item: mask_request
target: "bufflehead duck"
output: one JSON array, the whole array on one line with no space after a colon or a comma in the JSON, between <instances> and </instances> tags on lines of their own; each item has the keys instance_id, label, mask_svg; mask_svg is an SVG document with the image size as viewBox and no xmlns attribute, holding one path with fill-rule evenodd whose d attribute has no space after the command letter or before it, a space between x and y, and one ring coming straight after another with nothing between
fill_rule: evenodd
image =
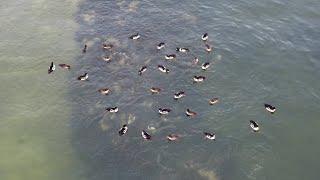
<instances>
[{"instance_id":1,"label":"bufflehead duck","mask_svg":"<svg viewBox=\"0 0 320 180\"><path fill-rule=\"evenodd\" d=\"M213 105L219 102L219 99L217 98L213 98L209 100L209 104L212 105Z\"/></svg>"},{"instance_id":2,"label":"bufflehead duck","mask_svg":"<svg viewBox=\"0 0 320 180\"><path fill-rule=\"evenodd\" d=\"M139 33L137 33L132 35L129 37L129 38L133 40L138 40L140 37Z\"/></svg>"},{"instance_id":3,"label":"bufflehead duck","mask_svg":"<svg viewBox=\"0 0 320 180\"><path fill-rule=\"evenodd\" d=\"M202 38L203 41L207 41L208 39L208 33L204 33L201 38Z\"/></svg>"},{"instance_id":4,"label":"bufflehead duck","mask_svg":"<svg viewBox=\"0 0 320 180\"><path fill-rule=\"evenodd\" d=\"M169 69L161 65L158 65L158 69L162 72L167 73L169 73Z\"/></svg>"},{"instance_id":5,"label":"bufflehead duck","mask_svg":"<svg viewBox=\"0 0 320 180\"><path fill-rule=\"evenodd\" d=\"M253 130L255 132L259 131L259 127L257 123L258 122L256 122L252 120L250 120L250 126Z\"/></svg>"},{"instance_id":6,"label":"bufflehead duck","mask_svg":"<svg viewBox=\"0 0 320 180\"><path fill-rule=\"evenodd\" d=\"M212 50L212 47L208 44L205 44L206 50L209 54Z\"/></svg>"},{"instance_id":7,"label":"bufflehead duck","mask_svg":"<svg viewBox=\"0 0 320 180\"><path fill-rule=\"evenodd\" d=\"M194 76L193 79L193 81L197 83L198 82L203 82L206 78L203 76Z\"/></svg>"},{"instance_id":8,"label":"bufflehead duck","mask_svg":"<svg viewBox=\"0 0 320 180\"><path fill-rule=\"evenodd\" d=\"M48 74L52 73L55 69L55 66L53 62L51 62L51 63L48 70Z\"/></svg>"},{"instance_id":9,"label":"bufflehead duck","mask_svg":"<svg viewBox=\"0 0 320 180\"><path fill-rule=\"evenodd\" d=\"M127 133L128 128L127 124L125 124L121 127L123 128L120 128L119 132L118 130L119 136L121 136Z\"/></svg>"},{"instance_id":10,"label":"bufflehead duck","mask_svg":"<svg viewBox=\"0 0 320 180\"><path fill-rule=\"evenodd\" d=\"M266 110L272 114L276 111L276 108L273 106L269 104L264 104Z\"/></svg>"},{"instance_id":11,"label":"bufflehead duck","mask_svg":"<svg viewBox=\"0 0 320 180\"><path fill-rule=\"evenodd\" d=\"M182 48L184 47L180 48L178 47L177 46L176 51L185 53L190 51L189 50L188 48Z\"/></svg>"},{"instance_id":12,"label":"bufflehead duck","mask_svg":"<svg viewBox=\"0 0 320 180\"><path fill-rule=\"evenodd\" d=\"M103 95L108 95L110 91L108 88L102 88L97 91Z\"/></svg>"},{"instance_id":13,"label":"bufflehead duck","mask_svg":"<svg viewBox=\"0 0 320 180\"><path fill-rule=\"evenodd\" d=\"M144 139L147 140L151 140L151 135L149 134L144 130L142 130L141 134Z\"/></svg>"},{"instance_id":14,"label":"bufflehead duck","mask_svg":"<svg viewBox=\"0 0 320 180\"><path fill-rule=\"evenodd\" d=\"M152 94L159 94L161 90L160 88L155 87L151 87L150 90Z\"/></svg>"},{"instance_id":15,"label":"bufflehead duck","mask_svg":"<svg viewBox=\"0 0 320 180\"><path fill-rule=\"evenodd\" d=\"M211 140L215 140L215 137L216 139L215 133L204 132L205 138Z\"/></svg>"},{"instance_id":16,"label":"bufflehead duck","mask_svg":"<svg viewBox=\"0 0 320 180\"><path fill-rule=\"evenodd\" d=\"M201 68L203 69L201 70L205 70L209 68L210 67L210 63L209 62L204 62L206 63L203 63Z\"/></svg>"},{"instance_id":17,"label":"bufflehead duck","mask_svg":"<svg viewBox=\"0 0 320 180\"><path fill-rule=\"evenodd\" d=\"M171 109L165 108L159 108L158 112L159 112L160 115L168 115L169 113L170 111L171 113Z\"/></svg>"},{"instance_id":18,"label":"bufflehead duck","mask_svg":"<svg viewBox=\"0 0 320 180\"><path fill-rule=\"evenodd\" d=\"M185 96L186 96L184 91L180 91L174 94L174 99L177 100L184 97Z\"/></svg>"},{"instance_id":19,"label":"bufflehead duck","mask_svg":"<svg viewBox=\"0 0 320 180\"><path fill-rule=\"evenodd\" d=\"M141 75L147 70L147 66L143 66L139 69L138 74Z\"/></svg>"},{"instance_id":20,"label":"bufflehead duck","mask_svg":"<svg viewBox=\"0 0 320 180\"><path fill-rule=\"evenodd\" d=\"M119 107L108 107L107 109L106 107L106 111L110 112L111 113L117 113L119 109L117 108Z\"/></svg>"},{"instance_id":21,"label":"bufflehead duck","mask_svg":"<svg viewBox=\"0 0 320 180\"><path fill-rule=\"evenodd\" d=\"M186 112L185 112L187 116L194 117L196 114L197 116L197 113L193 111L192 111L189 109L187 109Z\"/></svg>"},{"instance_id":22,"label":"bufflehead duck","mask_svg":"<svg viewBox=\"0 0 320 180\"><path fill-rule=\"evenodd\" d=\"M110 62L111 61L111 57L109 56L106 56L102 57L102 60L106 62Z\"/></svg>"},{"instance_id":23,"label":"bufflehead duck","mask_svg":"<svg viewBox=\"0 0 320 180\"><path fill-rule=\"evenodd\" d=\"M164 42L160 42L157 46L158 51L159 50L165 47L165 43Z\"/></svg>"},{"instance_id":24,"label":"bufflehead duck","mask_svg":"<svg viewBox=\"0 0 320 180\"><path fill-rule=\"evenodd\" d=\"M170 141L174 141L178 140L179 136L175 134L170 134L167 136L167 140Z\"/></svg>"},{"instance_id":25,"label":"bufflehead duck","mask_svg":"<svg viewBox=\"0 0 320 180\"><path fill-rule=\"evenodd\" d=\"M165 59L167 60L171 60L176 58L176 55L174 54L167 54L169 55L165 55Z\"/></svg>"},{"instance_id":26,"label":"bufflehead duck","mask_svg":"<svg viewBox=\"0 0 320 180\"><path fill-rule=\"evenodd\" d=\"M86 73L84 74L79 76L77 79L81 81L84 81L88 79L88 73Z\"/></svg>"},{"instance_id":27,"label":"bufflehead duck","mask_svg":"<svg viewBox=\"0 0 320 180\"><path fill-rule=\"evenodd\" d=\"M105 44L104 42L103 47L103 49L108 50L112 49L113 47L113 45L111 44Z\"/></svg>"}]
</instances>

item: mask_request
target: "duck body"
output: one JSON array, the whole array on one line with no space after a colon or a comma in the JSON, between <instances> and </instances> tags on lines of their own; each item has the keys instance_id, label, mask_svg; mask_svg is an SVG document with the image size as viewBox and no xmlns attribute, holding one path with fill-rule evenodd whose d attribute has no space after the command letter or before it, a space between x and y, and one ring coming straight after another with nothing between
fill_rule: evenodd
<instances>
[{"instance_id":1,"label":"duck body","mask_svg":"<svg viewBox=\"0 0 320 180\"><path fill-rule=\"evenodd\" d=\"M209 37L208 34L209 33L204 33L201 38L203 41L207 41Z\"/></svg>"},{"instance_id":2,"label":"duck body","mask_svg":"<svg viewBox=\"0 0 320 180\"><path fill-rule=\"evenodd\" d=\"M149 134L144 130L142 130L141 135L143 138L143 139L147 140L151 140L151 135Z\"/></svg>"},{"instance_id":3,"label":"duck body","mask_svg":"<svg viewBox=\"0 0 320 180\"><path fill-rule=\"evenodd\" d=\"M89 78L88 73L84 73L86 74L81 75L77 78L78 80L83 81L88 80L88 76Z\"/></svg>"},{"instance_id":4,"label":"duck body","mask_svg":"<svg viewBox=\"0 0 320 180\"><path fill-rule=\"evenodd\" d=\"M125 123L122 127L123 128L120 128L118 132L119 134L119 136L121 136L127 133L128 129L127 123L126 125Z\"/></svg>"},{"instance_id":5,"label":"duck body","mask_svg":"<svg viewBox=\"0 0 320 180\"><path fill-rule=\"evenodd\" d=\"M177 47L176 50L178 52L186 53L189 52L189 49L187 48L182 47L182 48Z\"/></svg>"},{"instance_id":6,"label":"duck body","mask_svg":"<svg viewBox=\"0 0 320 180\"><path fill-rule=\"evenodd\" d=\"M204 134L205 138L211 140L215 140L216 136L215 133L204 132Z\"/></svg>"},{"instance_id":7,"label":"duck body","mask_svg":"<svg viewBox=\"0 0 320 180\"><path fill-rule=\"evenodd\" d=\"M70 70L71 68L71 66L67 64L59 64L60 67L64 69Z\"/></svg>"},{"instance_id":8,"label":"duck body","mask_svg":"<svg viewBox=\"0 0 320 180\"><path fill-rule=\"evenodd\" d=\"M256 124L258 123L252 120L250 120L250 124L249 124L251 128L254 132L258 132L259 130L260 129L258 124Z\"/></svg>"},{"instance_id":9,"label":"duck body","mask_svg":"<svg viewBox=\"0 0 320 180\"><path fill-rule=\"evenodd\" d=\"M197 113L189 109L187 109L185 113L188 117L193 117L197 115Z\"/></svg>"},{"instance_id":10,"label":"duck body","mask_svg":"<svg viewBox=\"0 0 320 180\"><path fill-rule=\"evenodd\" d=\"M170 111L171 113L171 109L165 108L159 108L158 112L159 112L160 115L168 115L169 113Z\"/></svg>"},{"instance_id":11,"label":"duck body","mask_svg":"<svg viewBox=\"0 0 320 180\"><path fill-rule=\"evenodd\" d=\"M165 59L168 60L172 60L176 58L176 55L174 54L167 54L166 56L165 54Z\"/></svg>"},{"instance_id":12,"label":"duck body","mask_svg":"<svg viewBox=\"0 0 320 180\"><path fill-rule=\"evenodd\" d=\"M175 141L179 139L179 136L175 134L170 134L166 137L168 141Z\"/></svg>"},{"instance_id":13,"label":"duck body","mask_svg":"<svg viewBox=\"0 0 320 180\"><path fill-rule=\"evenodd\" d=\"M269 104L264 104L265 109L272 114L275 113L276 109L275 107Z\"/></svg>"},{"instance_id":14,"label":"duck body","mask_svg":"<svg viewBox=\"0 0 320 180\"><path fill-rule=\"evenodd\" d=\"M140 76L147 70L147 66L143 66L139 69L138 73Z\"/></svg>"},{"instance_id":15,"label":"duck body","mask_svg":"<svg viewBox=\"0 0 320 180\"><path fill-rule=\"evenodd\" d=\"M177 100L182 98L186 96L184 91L180 91L174 94L174 99Z\"/></svg>"},{"instance_id":16,"label":"duck body","mask_svg":"<svg viewBox=\"0 0 320 180\"><path fill-rule=\"evenodd\" d=\"M140 35L141 34L137 33L135 34L134 34L130 36L129 35L129 39L136 40L140 39Z\"/></svg>"},{"instance_id":17,"label":"duck body","mask_svg":"<svg viewBox=\"0 0 320 180\"><path fill-rule=\"evenodd\" d=\"M159 50L165 47L165 43L164 42L160 42L157 46L158 51Z\"/></svg>"},{"instance_id":18,"label":"duck body","mask_svg":"<svg viewBox=\"0 0 320 180\"><path fill-rule=\"evenodd\" d=\"M55 72L55 65L52 61L51 63L48 70L48 74L51 74L54 70Z\"/></svg>"},{"instance_id":19,"label":"duck body","mask_svg":"<svg viewBox=\"0 0 320 180\"><path fill-rule=\"evenodd\" d=\"M112 49L114 46L111 44L105 44L104 42L103 47L103 49L108 50Z\"/></svg>"},{"instance_id":20,"label":"duck body","mask_svg":"<svg viewBox=\"0 0 320 180\"><path fill-rule=\"evenodd\" d=\"M106 88L102 88L98 90L99 93L103 95L108 95L110 91L110 89Z\"/></svg>"},{"instance_id":21,"label":"duck body","mask_svg":"<svg viewBox=\"0 0 320 180\"><path fill-rule=\"evenodd\" d=\"M209 100L209 104L212 105L213 105L219 102L219 99L217 98L213 98Z\"/></svg>"},{"instance_id":22,"label":"duck body","mask_svg":"<svg viewBox=\"0 0 320 180\"><path fill-rule=\"evenodd\" d=\"M111 113L117 113L119 109L117 108L119 107L108 107L107 109L106 107L106 111L110 112Z\"/></svg>"},{"instance_id":23,"label":"duck body","mask_svg":"<svg viewBox=\"0 0 320 180\"><path fill-rule=\"evenodd\" d=\"M162 65L158 65L158 69L162 72L165 73L169 73L170 70L169 69Z\"/></svg>"},{"instance_id":24,"label":"duck body","mask_svg":"<svg viewBox=\"0 0 320 180\"><path fill-rule=\"evenodd\" d=\"M210 67L210 63L208 62L204 62L206 63L203 63L201 67L203 69L201 70L206 70Z\"/></svg>"},{"instance_id":25,"label":"duck body","mask_svg":"<svg viewBox=\"0 0 320 180\"><path fill-rule=\"evenodd\" d=\"M152 94L159 94L161 91L161 89L156 87L151 87L150 90Z\"/></svg>"},{"instance_id":26,"label":"duck body","mask_svg":"<svg viewBox=\"0 0 320 180\"><path fill-rule=\"evenodd\" d=\"M207 78L203 76L195 76L194 75L193 80L195 83L202 82Z\"/></svg>"}]
</instances>

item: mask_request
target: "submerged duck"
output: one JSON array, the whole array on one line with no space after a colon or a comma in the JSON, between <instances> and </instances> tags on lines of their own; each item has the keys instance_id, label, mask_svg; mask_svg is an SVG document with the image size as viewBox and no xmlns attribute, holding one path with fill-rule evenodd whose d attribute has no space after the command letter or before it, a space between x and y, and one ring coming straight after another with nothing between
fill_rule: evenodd
<instances>
[{"instance_id":1,"label":"submerged duck","mask_svg":"<svg viewBox=\"0 0 320 180\"><path fill-rule=\"evenodd\" d=\"M165 108L159 108L159 111L158 111L160 115L168 115L169 113L170 111L171 113L171 109Z\"/></svg>"},{"instance_id":2,"label":"submerged duck","mask_svg":"<svg viewBox=\"0 0 320 180\"><path fill-rule=\"evenodd\" d=\"M199 60L197 57L195 57L192 62L194 63L192 64L196 64L194 65L198 64Z\"/></svg>"},{"instance_id":3,"label":"submerged duck","mask_svg":"<svg viewBox=\"0 0 320 180\"><path fill-rule=\"evenodd\" d=\"M103 88L101 89L100 89L97 91L103 95L108 95L110 91L108 88Z\"/></svg>"},{"instance_id":4,"label":"submerged duck","mask_svg":"<svg viewBox=\"0 0 320 180\"><path fill-rule=\"evenodd\" d=\"M85 44L83 49L82 52L85 53L86 53L87 49L87 44Z\"/></svg>"},{"instance_id":5,"label":"submerged duck","mask_svg":"<svg viewBox=\"0 0 320 180\"><path fill-rule=\"evenodd\" d=\"M212 51L212 48L209 44L205 44L206 51L209 53Z\"/></svg>"},{"instance_id":6,"label":"submerged duck","mask_svg":"<svg viewBox=\"0 0 320 180\"><path fill-rule=\"evenodd\" d=\"M105 44L104 42L103 47L103 49L108 50L112 49L113 47L113 45L111 44Z\"/></svg>"},{"instance_id":7,"label":"submerged duck","mask_svg":"<svg viewBox=\"0 0 320 180\"><path fill-rule=\"evenodd\" d=\"M197 115L197 113L193 111L192 111L189 109L187 109L186 112L185 112L187 116L189 116L193 117Z\"/></svg>"},{"instance_id":8,"label":"submerged duck","mask_svg":"<svg viewBox=\"0 0 320 180\"><path fill-rule=\"evenodd\" d=\"M139 33L137 33L132 35L128 38L134 40L138 40L140 37Z\"/></svg>"},{"instance_id":9,"label":"submerged duck","mask_svg":"<svg viewBox=\"0 0 320 180\"><path fill-rule=\"evenodd\" d=\"M79 76L77 79L81 81L84 81L88 79L88 73L86 73L84 74Z\"/></svg>"},{"instance_id":10,"label":"submerged duck","mask_svg":"<svg viewBox=\"0 0 320 180\"><path fill-rule=\"evenodd\" d=\"M202 38L203 41L207 41L208 39L208 33L204 33L201 38Z\"/></svg>"},{"instance_id":11,"label":"submerged duck","mask_svg":"<svg viewBox=\"0 0 320 180\"><path fill-rule=\"evenodd\" d=\"M151 135L149 134L144 130L142 130L141 134L143 138L143 139L147 140L151 140Z\"/></svg>"},{"instance_id":12,"label":"submerged duck","mask_svg":"<svg viewBox=\"0 0 320 180\"><path fill-rule=\"evenodd\" d=\"M165 43L164 42L160 42L157 46L158 51L159 50L165 47Z\"/></svg>"},{"instance_id":13,"label":"submerged duck","mask_svg":"<svg viewBox=\"0 0 320 180\"><path fill-rule=\"evenodd\" d=\"M272 114L276 111L276 108L273 106L269 104L264 104L266 110Z\"/></svg>"},{"instance_id":14,"label":"submerged duck","mask_svg":"<svg viewBox=\"0 0 320 180\"><path fill-rule=\"evenodd\" d=\"M127 133L128 128L127 124L125 124L121 127L123 128L120 128L119 132L118 130L119 136L121 136Z\"/></svg>"},{"instance_id":15,"label":"submerged duck","mask_svg":"<svg viewBox=\"0 0 320 180\"><path fill-rule=\"evenodd\" d=\"M147 66L143 66L139 69L138 73L140 76L147 70Z\"/></svg>"},{"instance_id":16,"label":"submerged duck","mask_svg":"<svg viewBox=\"0 0 320 180\"><path fill-rule=\"evenodd\" d=\"M151 86L150 90L152 94L159 94L161 90L160 88L152 87Z\"/></svg>"},{"instance_id":17,"label":"submerged duck","mask_svg":"<svg viewBox=\"0 0 320 180\"><path fill-rule=\"evenodd\" d=\"M212 105L213 105L219 102L219 99L217 98L213 98L209 100L209 104Z\"/></svg>"},{"instance_id":18,"label":"submerged duck","mask_svg":"<svg viewBox=\"0 0 320 180\"><path fill-rule=\"evenodd\" d=\"M51 62L51 63L48 70L48 74L52 73L55 69L55 66L53 62Z\"/></svg>"},{"instance_id":19,"label":"submerged duck","mask_svg":"<svg viewBox=\"0 0 320 180\"><path fill-rule=\"evenodd\" d=\"M165 55L165 59L167 60L171 60L176 58L176 55L174 54L168 54L170 55Z\"/></svg>"},{"instance_id":20,"label":"submerged duck","mask_svg":"<svg viewBox=\"0 0 320 180\"><path fill-rule=\"evenodd\" d=\"M109 56L104 56L103 55L102 60L106 62L110 62L111 61L111 57Z\"/></svg>"},{"instance_id":21,"label":"submerged duck","mask_svg":"<svg viewBox=\"0 0 320 180\"><path fill-rule=\"evenodd\" d=\"M176 51L185 53L190 51L189 50L188 48L182 48L184 47L180 48L178 47L177 46Z\"/></svg>"},{"instance_id":22,"label":"submerged duck","mask_svg":"<svg viewBox=\"0 0 320 180\"><path fill-rule=\"evenodd\" d=\"M167 140L170 141L175 141L179 139L179 136L175 134L170 134L167 136Z\"/></svg>"},{"instance_id":23,"label":"submerged duck","mask_svg":"<svg viewBox=\"0 0 320 180\"><path fill-rule=\"evenodd\" d=\"M67 64L59 64L59 65L61 68L70 70L71 68L71 66Z\"/></svg>"},{"instance_id":24,"label":"submerged duck","mask_svg":"<svg viewBox=\"0 0 320 180\"><path fill-rule=\"evenodd\" d=\"M164 66L160 65L158 65L158 69L162 72L165 73L169 73L169 69Z\"/></svg>"},{"instance_id":25,"label":"submerged duck","mask_svg":"<svg viewBox=\"0 0 320 180\"><path fill-rule=\"evenodd\" d=\"M216 139L215 133L204 132L205 138L211 140L215 140L215 137Z\"/></svg>"},{"instance_id":26,"label":"submerged duck","mask_svg":"<svg viewBox=\"0 0 320 180\"><path fill-rule=\"evenodd\" d=\"M177 100L184 97L185 96L186 96L184 91L180 91L174 94L174 99Z\"/></svg>"},{"instance_id":27,"label":"submerged duck","mask_svg":"<svg viewBox=\"0 0 320 180\"><path fill-rule=\"evenodd\" d=\"M106 111L110 112L111 113L117 113L119 109L117 108L119 107L108 107L107 109L106 107Z\"/></svg>"},{"instance_id":28,"label":"submerged duck","mask_svg":"<svg viewBox=\"0 0 320 180\"><path fill-rule=\"evenodd\" d=\"M256 122L252 120L250 120L250 126L253 130L255 132L259 131L259 127L257 123L258 122Z\"/></svg>"},{"instance_id":29,"label":"submerged duck","mask_svg":"<svg viewBox=\"0 0 320 180\"><path fill-rule=\"evenodd\" d=\"M208 62L204 62L206 63L203 63L201 67L203 71L204 70L205 70L209 68L210 67L210 63Z\"/></svg>"},{"instance_id":30,"label":"submerged duck","mask_svg":"<svg viewBox=\"0 0 320 180\"><path fill-rule=\"evenodd\" d=\"M198 82L202 82L207 78L203 76L194 76L193 79L193 81L197 83Z\"/></svg>"}]
</instances>

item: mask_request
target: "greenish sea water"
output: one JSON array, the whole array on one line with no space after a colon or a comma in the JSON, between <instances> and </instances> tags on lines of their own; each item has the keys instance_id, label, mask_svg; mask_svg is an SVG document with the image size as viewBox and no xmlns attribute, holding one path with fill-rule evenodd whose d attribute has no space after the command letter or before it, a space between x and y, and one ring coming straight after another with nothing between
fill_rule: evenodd
<instances>
[{"instance_id":1,"label":"greenish sea water","mask_svg":"<svg viewBox=\"0 0 320 180\"><path fill-rule=\"evenodd\" d=\"M320 76L320 4L317 0L297 1L276 0L240 1L203 0L169 1L88 0L76 1L20 0L14 1L4 0L0 5L0 148L0 180L38 179L78 179L100 180L105 179L161 179L260 180L279 179L283 180L318 179L317 167L318 161L317 154L320 150L319 132L320 98L320 84L316 82ZM190 54L177 54L177 61L164 61L164 54L175 53L175 47L190 47ZM55 72L48 76L47 69L51 61L70 64L70 71L57 67ZM214 52L209 54L205 52L201 36L206 31L209 35L209 42L214 48ZM191 64L195 55L202 63L208 61L212 66L205 72L198 66ZM261 129L259 133L253 133L247 125L250 119L257 120ZM202 131L211 131L216 133L217 138L215 142L203 140ZM162 118L156 113L159 107L172 107L172 113ZM165 138L169 133L177 133L182 137L178 142L168 143ZM139 132L144 129L151 133L153 140L149 142L143 141ZM179 90L184 90L188 96L178 101L173 101L173 94ZM277 107L277 112L273 115L265 111L263 103L269 103ZM117 130L127 122L129 129L125 136L119 138ZM192 84L193 75L203 75L207 77L204 83ZM160 74L156 67L160 63L171 69L168 75ZM111 114L103 112L107 106L119 106L119 113ZM89 72L89 82L79 82L75 78L85 72ZM148 90L152 86L162 87L163 91L158 95L151 95ZM115 47L112 51L103 51L100 45L104 42L112 43ZM187 118L184 113L188 107L199 114L193 118ZM111 94L105 97L96 91L105 87L111 88ZM133 41L127 38L136 31L141 34L141 40ZM220 102L213 106L208 106L208 99L219 96ZM143 64L149 68L143 76L136 75ZM158 52L155 47L162 40L168 45ZM112 56L112 61L108 64L100 59L105 55ZM86 54L81 53L84 43L89 46Z\"/></svg>"}]
</instances>

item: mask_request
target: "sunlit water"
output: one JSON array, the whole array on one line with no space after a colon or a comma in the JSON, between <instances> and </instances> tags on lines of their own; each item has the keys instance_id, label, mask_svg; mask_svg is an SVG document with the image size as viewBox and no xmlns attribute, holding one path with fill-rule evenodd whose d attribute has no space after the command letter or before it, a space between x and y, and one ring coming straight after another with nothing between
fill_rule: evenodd
<instances>
[{"instance_id":1,"label":"sunlit water","mask_svg":"<svg viewBox=\"0 0 320 180\"><path fill-rule=\"evenodd\" d=\"M316 0L300 1L191 1L128 1L54 1L38 0L13 2L6 0L0 7L0 38L1 65L0 108L0 179L88 179L92 180L113 179L266 179L318 179L317 169L317 154L320 150L318 135L320 108L319 60L320 37L320 5ZM52 74L46 74L50 61L72 64L70 72L59 68ZM189 47L191 52L187 54L178 53L176 61L164 61L164 54L175 53L175 47ZM205 52L201 36L205 31L209 33L209 42L214 48L214 52L209 54ZM192 65L193 56L199 57L201 63L209 61L212 66L206 71L202 71L199 65ZM256 120L261 127L260 133L253 133L248 126L249 119ZM203 130L216 132L217 141L206 141L202 135ZM173 111L168 116L160 117L157 113L158 107L170 107ZM139 134L142 129L148 130L154 138L151 142L144 141ZM263 103L270 103L279 109L272 115L264 110ZM173 100L173 93L183 89L188 96L178 101ZM171 133L179 134L182 138L177 142L167 142L165 136ZM203 75L207 77L204 83L192 84L193 75ZM128 134L118 137L118 129L125 123L129 124ZM155 68L159 63L170 68L170 74L163 74ZM195 118L187 118L184 113L187 107L199 113ZM79 82L75 78L85 72L89 72L89 82ZM119 114L105 113L104 109L110 106L119 106ZM106 41L116 47L111 51L102 51L101 44ZM148 89L153 86L160 87L164 90L158 95L151 95ZM112 92L107 96L99 95L97 89L109 87ZM133 41L127 38L136 31L141 34L141 40ZM220 102L213 106L208 106L208 99L219 96ZM138 77L138 69L145 64L149 68L144 75ZM155 47L162 40L168 45L158 52ZM109 64L100 59L105 55L111 56L112 60ZM82 54L81 49L85 43L89 46L87 53Z\"/></svg>"}]
</instances>

